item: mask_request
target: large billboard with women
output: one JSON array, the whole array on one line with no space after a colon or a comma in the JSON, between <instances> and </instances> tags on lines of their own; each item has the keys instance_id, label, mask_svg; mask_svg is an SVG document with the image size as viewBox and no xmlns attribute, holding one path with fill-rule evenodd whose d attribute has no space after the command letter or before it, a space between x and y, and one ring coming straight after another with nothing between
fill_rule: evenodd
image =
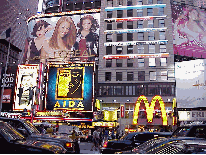
<instances>
[{"instance_id":1,"label":"large billboard with women","mask_svg":"<svg viewBox=\"0 0 206 155\"><path fill-rule=\"evenodd\" d=\"M173 4L172 6L172 10L173 30L173 40L174 54L185 56L200 58L206 58L206 11L199 8L194 7L190 6Z\"/></svg>"},{"instance_id":2,"label":"large billboard with women","mask_svg":"<svg viewBox=\"0 0 206 155\"><path fill-rule=\"evenodd\" d=\"M29 31L28 38L26 39L23 63L28 64L34 64L41 62L45 63L46 62L50 63L59 61L64 62L74 61L85 62L90 62L95 61L95 57L98 57L99 49L99 33L100 13L94 13L90 14L83 14L79 15L75 14L71 15L45 16L31 19L28 23L28 29Z\"/></svg>"}]
</instances>

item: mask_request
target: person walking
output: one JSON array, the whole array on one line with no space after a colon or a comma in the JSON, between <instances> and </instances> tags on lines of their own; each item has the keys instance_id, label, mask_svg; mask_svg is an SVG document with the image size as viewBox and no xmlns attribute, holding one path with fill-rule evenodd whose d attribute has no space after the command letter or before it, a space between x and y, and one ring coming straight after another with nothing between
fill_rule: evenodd
<instances>
[{"instance_id":1,"label":"person walking","mask_svg":"<svg viewBox=\"0 0 206 155\"><path fill-rule=\"evenodd\" d=\"M99 150L99 140L100 136L99 138L99 132L97 128L93 133L93 145L91 149L92 152L94 149L94 147L96 151Z\"/></svg>"}]
</instances>

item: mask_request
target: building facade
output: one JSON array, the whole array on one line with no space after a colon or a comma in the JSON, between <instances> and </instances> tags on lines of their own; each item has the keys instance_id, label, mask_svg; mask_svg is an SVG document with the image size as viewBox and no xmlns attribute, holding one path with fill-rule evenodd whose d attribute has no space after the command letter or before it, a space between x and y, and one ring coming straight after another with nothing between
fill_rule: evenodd
<instances>
[{"instance_id":1,"label":"building facade","mask_svg":"<svg viewBox=\"0 0 206 155\"><path fill-rule=\"evenodd\" d=\"M139 125L150 125L154 126L163 124L161 112L165 106L167 116L167 125L172 125L172 102L175 95L174 59L173 50L172 23L170 2L166 0L150 0L146 1L140 0L113 0L103 0L101 6L100 34L104 34L100 36L100 48L98 72L98 92L97 97L101 102L102 110L117 110L118 118L121 128L130 128L132 124ZM155 103L154 112L153 111L154 116L152 121L147 119L148 112L146 112L147 106L144 102ZM135 115L139 116L138 119L138 124L133 120ZM161 106L160 99L161 97L164 103L164 107ZM159 97L159 103L152 101ZM139 114L135 114L140 110ZM159 56L155 56L157 53ZM165 53L166 57L163 56ZM140 105L138 110L139 103Z\"/></svg>"}]
</instances>

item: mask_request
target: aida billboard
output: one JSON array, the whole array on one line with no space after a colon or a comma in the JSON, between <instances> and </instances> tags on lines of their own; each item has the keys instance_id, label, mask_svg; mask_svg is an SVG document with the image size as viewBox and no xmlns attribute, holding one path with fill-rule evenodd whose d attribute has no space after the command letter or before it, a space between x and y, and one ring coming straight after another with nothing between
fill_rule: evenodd
<instances>
[{"instance_id":1,"label":"aida billboard","mask_svg":"<svg viewBox=\"0 0 206 155\"><path fill-rule=\"evenodd\" d=\"M205 107L206 95L206 71L205 73L206 60L204 59L197 59L199 60L195 60L180 62L175 62L175 68L176 88L176 94L177 108L190 108Z\"/></svg>"},{"instance_id":2,"label":"aida billboard","mask_svg":"<svg viewBox=\"0 0 206 155\"><path fill-rule=\"evenodd\" d=\"M173 4L172 6L171 4L172 10L173 30L173 40L174 54L185 56L200 58L206 58L206 11L199 8L195 8L190 6L180 5Z\"/></svg>"},{"instance_id":3,"label":"aida billboard","mask_svg":"<svg viewBox=\"0 0 206 155\"><path fill-rule=\"evenodd\" d=\"M94 70L95 68L94 63L72 63L68 64L62 64L57 65L51 64L49 66L48 78L47 99L46 109L49 110L57 110L78 111L93 111L94 88L93 86L94 84Z\"/></svg>"},{"instance_id":4,"label":"aida billboard","mask_svg":"<svg viewBox=\"0 0 206 155\"><path fill-rule=\"evenodd\" d=\"M29 89L31 88L34 92L33 98L34 97L36 93L37 81L39 66L38 64L33 64L35 65L18 65L18 67L16 79L15 94L13 110L16 111L22 110L26 108L27 110L31 110L31 106L32 102L30 101L29 100Z\"/></svg>"},{"instance_id":5,"label":"aida billboard","mask_svg":"<svg viewBox=\"0 0 206 155\"><path fill-rule=\"evenodd\" d=\"M27 64L35 64L41 62L45 63L45 61L49 62L58 61L72 61L70 60L77 61L95 61L95 57L98 57L99 37L99 33L100 13L93 13L91 14L83 14L79 15L75 14L69 15L47 16L39 18L35 18L31 19L28 23L28 28L29 32L28 37L26 40L23 62Z\"/></svg>"}]
</instances>

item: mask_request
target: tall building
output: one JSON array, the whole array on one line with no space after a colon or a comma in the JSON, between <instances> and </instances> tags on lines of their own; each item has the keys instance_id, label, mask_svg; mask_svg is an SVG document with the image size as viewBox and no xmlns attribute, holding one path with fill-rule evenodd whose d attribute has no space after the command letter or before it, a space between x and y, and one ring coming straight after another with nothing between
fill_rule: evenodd
<instances>
[{"instance_id":1,"label":"tall building","mask_svg":"<svg viewBox=\"0 0 206 155\"><path fill-rule=\"evenodd\" d=\"M166 0L149 0L145 1L141 0L103 0L101 9L100 34L100 46L98 76L98 98L101 102L102 110L109 110L107 111L117 110L118 118L121 128L131 128L135 125L143 126L147 125L149 126L172 125L172 102L175 95L174 59L173 46L171 8L170 2ZM149 105L146 103L151 103L150 108L154 108L154 111L149 109ZM150 116L154 116L153 119L149 119ZM166 118L167 123L163 122ZM162 114L166 111L166 115Z\"/></svg>"}]
</instances>

